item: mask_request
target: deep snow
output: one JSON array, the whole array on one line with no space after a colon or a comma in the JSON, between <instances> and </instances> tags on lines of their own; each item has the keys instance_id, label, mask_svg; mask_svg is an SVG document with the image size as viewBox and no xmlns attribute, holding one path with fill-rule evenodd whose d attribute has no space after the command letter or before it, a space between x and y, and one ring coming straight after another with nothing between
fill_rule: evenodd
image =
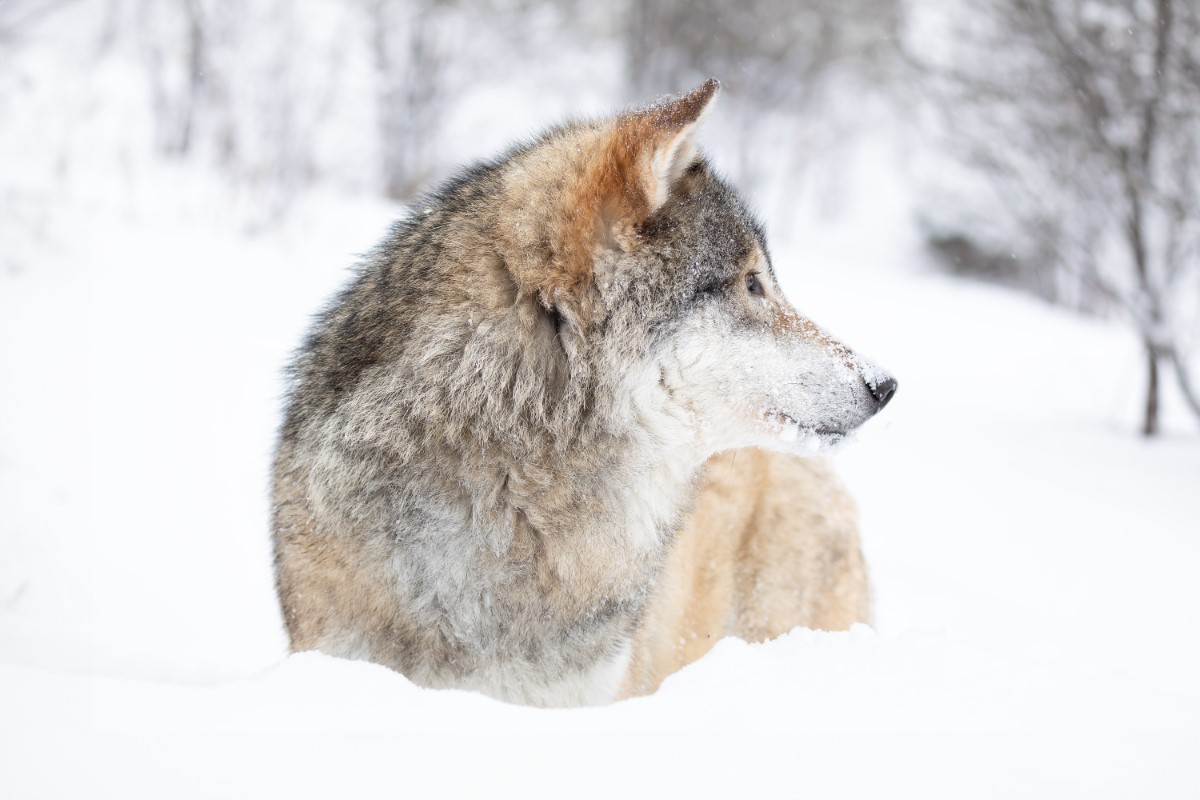
<instances>
[{"instance_id":1,"label":"deep snow","mask_svg":"<svg viewBox=\"0 0 1200 800\"><path fill-rule=\"evenodd\" d=\"M287 356L315 311L400 210L379 202L314 190L279 227L246 230L244 204L197 169L92 154L55 173L18 124L0 135L0 567L0 797L157 797L377 795L698 796L1188 797L1200 794L1200 583L1200 436L1189 418L1168 409L1168 436L1147 443L1133 435L1143 376L1136 341L1120 326L1085 320L999 289L956 282L925 270L895 153L879 143L857 147L836 213L825 210L819 180L783 225L773 219L774 262L795 305L900 378L898 397L837 459L861 509L865 549L875 588L875 627L834 634L799 630L765 646L727 640L652 696L598 709L547 711L507 706L477 695L422 690L383 668L310 654L287 657L272 585L267 520L267 478Z\"/></svg>"}]
</instances>

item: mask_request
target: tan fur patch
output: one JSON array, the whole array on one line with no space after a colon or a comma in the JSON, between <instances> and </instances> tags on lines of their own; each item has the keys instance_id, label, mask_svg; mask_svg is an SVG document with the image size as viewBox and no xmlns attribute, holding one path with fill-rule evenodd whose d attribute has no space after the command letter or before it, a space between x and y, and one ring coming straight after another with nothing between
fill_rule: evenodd
<instances>
[{"instance_id":1,"label":"tan fur patch","mask_svg":"<svg viewBox=\"0 0 1200 800\"><path fill-rule=\"evenodd\" d=\"M716 456L709 460L694 512L679 533L638 635L623 697L653 693L667 676L704 655L721 637L733 635L753 642L774 638L797 627L844 631L856 622L869 622L870 593L859 544L856 507L824 459L804 458L746 448Z\"/></svg>"}]
</instances>

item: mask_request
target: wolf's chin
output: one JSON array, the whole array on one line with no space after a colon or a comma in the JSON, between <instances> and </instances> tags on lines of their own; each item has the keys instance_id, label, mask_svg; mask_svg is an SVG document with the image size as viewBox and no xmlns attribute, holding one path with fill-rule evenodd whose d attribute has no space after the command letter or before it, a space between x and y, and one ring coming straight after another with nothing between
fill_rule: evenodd
<instances>
[{"instance_id":1,"label":"wolf's chin","mask_svg":"<svg viewBox=\"0 0 1200 800\"><path fill-rule=\"evenodd\" d=\"M843 445L853 437L851 432L835 431L817 431L816 435L818 436L821 442L820 452L835 452L841 449Z\"/></svg>"}]
</instances>

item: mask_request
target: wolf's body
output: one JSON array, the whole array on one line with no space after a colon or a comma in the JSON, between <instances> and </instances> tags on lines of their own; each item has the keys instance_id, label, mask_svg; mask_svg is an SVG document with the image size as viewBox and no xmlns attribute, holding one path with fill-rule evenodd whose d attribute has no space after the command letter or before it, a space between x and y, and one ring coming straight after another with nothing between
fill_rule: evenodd
<instances>
[{"instance_id":1,"label":"wolf's body","mask_svg":"<svg viewBox=\"0 0 1200 800\"><path fill-rule=\"evenodd\" d=\"M761 233L734 194L693 150L691 132L717 91L713 81L681 99L598 123L567 126L451 183L396 228L317 323L294 366L294 386L274 469L275 535L278 586L292 647L376 661L428 686L471 688L512 701L544 705L592 704L650 690L726 633L760 640L799 625L840 629L867 616L867 587L852 506L824 462L740 447L765 446L804 455L836 441L886 404L896 383L801 318L778 293Z\"/></svg>"}]
</instances>

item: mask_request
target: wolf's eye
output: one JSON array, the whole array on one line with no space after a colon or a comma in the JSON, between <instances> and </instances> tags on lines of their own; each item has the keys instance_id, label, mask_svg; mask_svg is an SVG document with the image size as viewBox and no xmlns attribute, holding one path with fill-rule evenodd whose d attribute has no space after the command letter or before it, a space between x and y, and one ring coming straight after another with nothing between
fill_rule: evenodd
<instances>
[{"instance_id":1,"label":"wolf's eye","mask_svg":"<svg viewBox=\"0 0 1200 800\"><path fill-rule=\"evenodd\" d=\"M747 274L746 283L748 291L753 295L760 296L764 296L764 290L757 272L751 272Z\"/></svg>"}]
</instances>

